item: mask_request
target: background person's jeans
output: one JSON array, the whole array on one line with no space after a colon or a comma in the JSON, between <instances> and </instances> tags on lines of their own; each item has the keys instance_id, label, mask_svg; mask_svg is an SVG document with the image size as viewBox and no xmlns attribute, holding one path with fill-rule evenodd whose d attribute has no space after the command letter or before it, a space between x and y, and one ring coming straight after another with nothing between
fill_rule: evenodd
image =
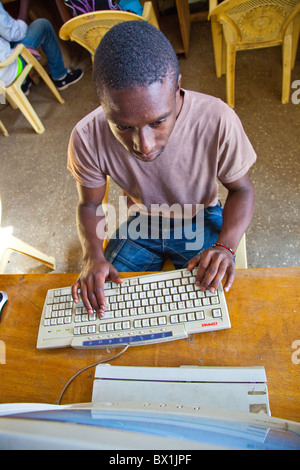
<instances>
[{"instance_id":1,"label":"background person's jeans","mask_svg":"<svg viewBox=\"0 0 300 470\"><path fill-rule=\"evenodd\" d=\"M25 37L20 41L13 43L16 44L21 43L30 48L37 49L41 46L47 57L50 73L53 80L58 80L66 76L67 70L64 65L63 58L55 32L50 22L45 19L37 19L30 24Z\"/></svg>"},{"instance_id":2,"label":"background person's jeans","mask_svg":"<svg viewBox=\"0 0 300 470\"><path fill-rule=\"evenodd\" d=\"M220 205L208 208L204 210L204 233L202 237L204 236L204 242L200 249L190 250L186 250L186 244L193 241L184 237L184 229L181 237L174 237L174 230L170 230L167 238L164 238L162 225L160 224L159 230L159 238L153 239L149 234L149 238L132 238L128 232L128 228L131 222L139 216L137 215L129 218L116 232L109 242L105 251L105 258L114 265L119 272L160 271L166 259L171 259L176 269L187 267L189 260L206 249L211 247L216 241L220 232L222 225L222 215L223 211ZM192 219L193 230L194 234L196 230L196 218ZM122 238L121 234L126 232L127 236ZM147 218L150 222L151 217Z\"/></svg>"}]
</instances>

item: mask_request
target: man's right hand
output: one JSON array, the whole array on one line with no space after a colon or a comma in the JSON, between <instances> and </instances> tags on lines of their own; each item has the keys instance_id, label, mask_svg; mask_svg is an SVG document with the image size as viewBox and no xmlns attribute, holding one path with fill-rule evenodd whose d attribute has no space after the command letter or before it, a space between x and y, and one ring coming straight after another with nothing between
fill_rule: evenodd
<instances>
[{"instance_id":1,"label":"man's right hand","mask_svg":"<svg viewBox=\"0 0 300 470\"><path fill-rule=\"evenodd\" d=\"M104 290L104 284L106 280L110 280L116 283L120 284L123 282L114 266L105 260L97 261L87 261L84 266L77 280L72 287L72 295L75 303L79 303L79 294L78 290L80 289L80 295L88 314L92 314L95 310L100 317L105 317L105 308L106 306Z\"/></svg>"}]
</instances>

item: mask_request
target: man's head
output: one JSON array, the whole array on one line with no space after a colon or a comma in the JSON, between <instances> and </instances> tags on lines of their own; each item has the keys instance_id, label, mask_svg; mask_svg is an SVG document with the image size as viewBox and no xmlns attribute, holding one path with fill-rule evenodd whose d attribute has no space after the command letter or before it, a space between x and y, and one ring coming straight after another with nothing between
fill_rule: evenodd
<instances>
[{"instance_id":1,"label":"man's head","mask_svg":"<svg viewBox=\"0 0 300 470\"><path fill-rule=\"evenodd\" d=\"M179 75L179 68L176 55L170 43L167 39L158 29L146 22L142 21L126 21L115 26L106 33L96 51L94 61L94 71L93 76L97 94L101 102L104 87L109 87L115 89L136 88L134 87L148 86L157 81L162 82L165 77L169 76L173 78L174 86L175 91Z\"/></svg>"},{"instance_id":2,"label":"man's head","mask_svg":"<svg viewBox=\"0 0 300 470\"><path fill-rule=\"evenodd\" d=\"M165 148L181 108L180 79L177 57L171 45L164 35L154 27L145 22L135 21L121 23L110 30L103 38L95 54L93 75L97 94L101 103L111 130L118 141L133 155L142 161L151 161L157 158Z\"/></svg>"}]
</instances>

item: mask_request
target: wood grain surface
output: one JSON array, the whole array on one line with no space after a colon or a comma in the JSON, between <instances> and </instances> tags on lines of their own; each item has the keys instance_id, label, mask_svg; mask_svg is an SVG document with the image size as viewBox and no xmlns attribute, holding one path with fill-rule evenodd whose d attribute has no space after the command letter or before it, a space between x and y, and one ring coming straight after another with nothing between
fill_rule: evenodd
<instances>
[{"instance_id":1,"label":"wood grain surface","mask_svg":"<svg viewBox=\"0 0 300 470\"><path fill-rule=\"evenodd\" d=\"M299 387L300 367L299 288L300 268L272 268L262 269L238 270L232 289L226 296L231 322L231 329L192 335L187 339L161 344L135 347L131 347L120 357L110 363L114 365L173 367L184 365L211 366L264 366L266 371L270 405L272 416L300 422ZM0 289L8 293L8 300L3 310L0 325L0 351L0 403L27 402L55 403L68 380L80 369L98 361L111 358L119 350L77 350L70 348L51 350L36 350L36 343L40 318L47 290L70 285L77 279L77 274L51 274L0 275ZM81 403L91 401L93 379L95 368L93 367L79 375L71 384L63 397L62 403Z\"/></svg>"}]
</instances>

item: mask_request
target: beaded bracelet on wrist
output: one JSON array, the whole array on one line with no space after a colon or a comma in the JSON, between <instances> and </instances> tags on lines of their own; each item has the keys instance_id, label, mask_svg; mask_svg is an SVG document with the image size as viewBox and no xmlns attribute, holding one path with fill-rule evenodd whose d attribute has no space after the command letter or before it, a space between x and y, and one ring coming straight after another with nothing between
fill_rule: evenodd
<instances>
[{"instance_id":1,"label":"beaded bracelet on wrist","mask_svg":"<svg viewBox=\"0 0 300 470\"><path fill-rule=\"evenodd\" d=\"M225 245L221 243L217 242L213 244L212 247L220 246L224 248L229 251L230 251L230 252L235 258L235 253L231 248L226 246L227 245Z\"/></svg>"}]
</instances>

